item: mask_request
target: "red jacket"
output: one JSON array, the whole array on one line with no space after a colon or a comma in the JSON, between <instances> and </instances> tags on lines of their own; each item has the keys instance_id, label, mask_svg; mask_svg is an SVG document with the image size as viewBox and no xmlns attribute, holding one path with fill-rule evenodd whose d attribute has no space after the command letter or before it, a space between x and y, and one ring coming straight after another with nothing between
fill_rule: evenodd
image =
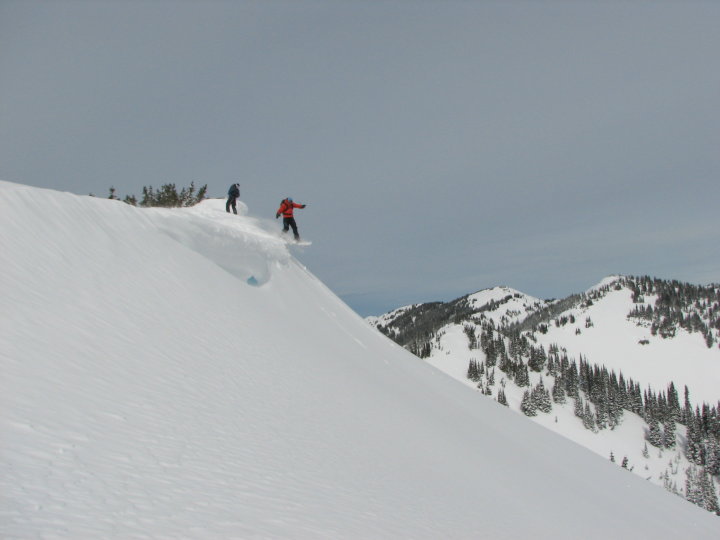
<instances>
[{"instance_id":1,"label":"red jacket","mask_svg":"<svg viewBox=\"0 0 720 540\"><path fill-rule=\"evenodd\" d=\"M282 201L282 202L276 214L282 214L284 218L293 218L293 213L295 208L303 208L306 206L294 202L290 202L286 199Z\"/></svg>"}]
</instances>

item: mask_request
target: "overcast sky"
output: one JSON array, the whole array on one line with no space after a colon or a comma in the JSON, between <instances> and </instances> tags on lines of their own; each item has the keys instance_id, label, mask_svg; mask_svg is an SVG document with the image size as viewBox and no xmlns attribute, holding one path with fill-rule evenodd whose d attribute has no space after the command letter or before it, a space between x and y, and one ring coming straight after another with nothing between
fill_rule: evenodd
<instances>
[{"instance_id":1,"label":"overcast sky","mask_svg":"<svg viewBox=\"0 0 720 540\"><path fill-rule=\"evenodd\" d=\"M363 316L410 303L450 299L491 286L506 285L543 298L560 297L586 289L610 273L645 274L700 283L720 282L720 2L464 1L64 1L36 2L0 0L0 180L106 197L111 185L122 195L141 193L143 186L208 184L211 197L224 196L230 183L238 181L252 216L273 218L280 200L288 195L309 206L296 212L301 234L314 242L298 258Z\"/></svg>"}]
</instances>

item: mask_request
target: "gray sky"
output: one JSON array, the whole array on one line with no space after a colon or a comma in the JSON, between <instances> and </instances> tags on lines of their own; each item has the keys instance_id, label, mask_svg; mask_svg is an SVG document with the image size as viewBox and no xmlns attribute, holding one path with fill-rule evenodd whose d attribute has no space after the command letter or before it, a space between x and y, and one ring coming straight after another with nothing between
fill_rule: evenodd
<instances>
[{"instance_id":1,"label":"gray sky","mask_svg":"<svg viewBox=\"0 0 720 540\"><path fill-rule=\"evenodd\" d=\"M111 185L123 195L140 193L144 185L208 183L211 196L224 196L229 185L238 180L252 216L273 218L280 199L288 195L309 207L296 212L301 234L314 242L298 258L361 314L376 314L407 303L449 299L493 285L507 285L545 299L582 291L611 273L644 274L701 283L720 281L720 2L418 1L68 1L36 2L0 0L0 179L79 193L106 196Z\"/></svg>"}]
</instances>

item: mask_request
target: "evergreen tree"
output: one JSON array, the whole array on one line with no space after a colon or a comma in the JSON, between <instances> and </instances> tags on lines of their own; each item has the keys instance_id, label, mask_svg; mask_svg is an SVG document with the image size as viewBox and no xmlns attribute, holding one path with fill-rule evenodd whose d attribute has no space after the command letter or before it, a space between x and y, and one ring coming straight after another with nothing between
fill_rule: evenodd
<instances>
[{"instance_id":1,"label":"evergreen tree","mask_svg":"<svg viewBox=\"0 0 720 540\"><path fill-rule=\"evenodd\" d=\"M528 367L536 372L541 372L545 363L547 359L544 349L541 347L537 348L531 347L530 350L530 358L528 362Z\"/></svg>"},{"instance_id":2,"label":"evergreen tree","mask_svg":"<svg viewBox=\"0 0 720 540\"><path fill-rule=\"evenodd\" d=\"M589 403L586 403L584 412L582 420L583 420L583 424L585 428L592 431L596 431L594 416L590 407Z\"/></svg>"},{"instance_id":3,"label":"evergreen tree","mask_svg":"<svg viewBox=\"0 0 720 540\"><path fill-rule=\"evenodd\" d=\"M480 367L475 359L469 361L469 364L467 374L467 378L475 382L479 382L481 377Z\"/></svg>"},{"instance_id":4,"label":"evergreen tree","mask_svg":"<svg viewBox=\"0 0 720 540\"><path fill-rule=\"evenodd\" d=\"M646 440L652 445L658 448L663 448L663 436L657 421L651 421L648 432L646 434Z\"/></svg>"},{"instance_id":5,"label":"evergreen tree","mask_svg":"<svg viewBox=\"0 0 720 540\"><path fill-rule=\"evenodd\" d=\"M508 406L508 404L506 396L504 392L503 388L499 388L498 395L497 399L499 403L505 406Z\"/></svg>"},{"instance_id":6,"label":"evergreen tree","mask_svg":"<svg viewBox=\"0 0 720 540\"><path fill-rule=\"evenodd\" d=\"M143 196L139 204L144 207L171 207L192 206L200 202L206 197L207 189L207 185L204 185L196 194L194 182L191 183L189 188L184 188L178 193L175 183L170 183L162 185L158 191L155 191L152 186L143 186Z\"/></svg>"},{"instance_id":7,"label":"evergreen tree","mask_svg":"<svg viewBox=\"0 0 720 540\"><path fill-rule=\"evenodd\" d=\"M670 418L674 421L678 421L681 416L681 411L678 394L673 383L671 381L668 387L667 397L667 401L670 414Z\"/></svg>"},{"instance_id":8,"label":"evergreen tree","mask_svg":"<svg viewBox=\"0 0 720 540\"><path fill-rule=\"evenodd\" d=\"M584 405L583 401L581 397L577 397L574 401L574 412L575 416L581 419L583 418L584 414Z\"/></svg>"},{"instance_id":9,"label":"evergreen tree","mask_svg":"<svg viewBox=\"0 0 720 540\"><path fill-rule=\"evenodd\" d=\"M514 364L513 364L508 356L503 343L501 339L496 344L497 361L499 365L499 369L505 373L510 377L512 377Z\"/></svg>"},{"instance_id":10,"label":"evergreen tree","mask_svg":"<svg viewBox=\"0 0 720 540\"><path fill-rule=\"evenodd\" d=\"M519 333L514 332L509 336L508 353L509 357L516 361L521 357L521 350L520 337Z\"/></svg>"},{"instance_id":11,"label":"evergreen tree","mask_svg":"<svg viewBox=\"0 0 720 540\"><path fill-rule=\"evenodd\" d=\"M475 349L478 347L477 339L475 331L475 325L466 324L462 327L468 339L468 347L470 350Z\"/></svg>"},{"instance_id":12,"label":"evergreen tree","mask_svg":"<svg viewBox=\"0 0 720 540\"><path fill-rule=\"evenodd\" d=\"M526 390L523 395L523 396L520 408L523 413L527 416L537 416L537 408L531 395L530 391Z\"/></svg>"},{"instance_id":13,"label":"evergreen tree","mask_svg":"<svg viewBox=\"0 0 720 540\"><path fill-rule=\"evenodd\" d=\"M152 186L144 186L142 192L143 195L141 200L140 205L145 207L150 206L154 206L153 202L155 201L155 194Z\"/></svg>"},{"instance_id":14,"label":"evergreen tree","mask_svg":"<svg viewBox=\"0 0 720 540\"><path fill-rule=\"evenodd\" d=\"M625 409L631 410L631 407L629 403L628 388L625 380L621 372L619 375L618 390L616 397L617 401L617 405L620 410Z\"/></svg>"},{"instance_id":15,"label":"evergreen tree","mask_svg":"<svg viewBox=\"0 0 720 540\"><path fill-rule=\"evenodd\" d=\"M662 444L664 447L670 449L675 448L676 442L676 434L675 432L676 428L675 423L671 418L663 424Z\"/></svg>"},{"instance_id":16,"label":"evergreen tree","mask_svg":"<svg viewBox=\"0 0 720 540\"><path fill-rule=\"evenodd\" d=\"M574 398L579 398L579 376L576 363L574 362L570 362L568 368L564 374L563 379L565 383L565 388L567 396Z\"/></svg>"},{"instance_id":17,"label":"evergreen tree","mask_svg":"<svg viewBox=\"0 0 720 540\"><path fill-rule=\"evenodd\" d=\"M711 475L720 475L720 445L716 439L711 437L706 440L705 447L705 470Z\"/></svg>"},{"instance_id":18,"label":"evergreen tree","mask_svg":"<svg viewBox=\"0 0 720 540\"><path fill-rule=\"evenodd\" d=\"M686 384L684 388L684 406L681 421L686 424L690 421L689 420L693 415L692 407L690 403L689 394L689 390Z\"/></svg>"},{"instance_id":19,"label":"evergreen tree","mask_svg":"<svg viewBox=\"0 0 720 540\"><path fill-rule=\"evenodd\" d=\"M720 515L720 504L719 506L717 495L712 477L704 469L699 475L700 490L702 491L702 499L703 503L702 507L709 511Z\"/></svg>"},{"instance_id":20,"label":"evergreen tree","mask_svg":"<svg viewBox=\"0 0 720 540\"><path fill-rule=\"evenodd\" d=\"M601 398L601 400L596 401L595 413L595 422L598 429L605 429L608 425L608 421L609 417L605 400Z\"/></svg>"},{"instance_id":21,"label":"evergreen tree","mask_svg":"<svg viewBox=\"0 0 720 540\"><path fill-rule=\"evenodd\" d=\"M521 360L515 371L515 382L517 386L522 387L520 388L529 386L530 382L528 368Z\"/></svg>"},{"instance_id":22,"label":"evergreen tree","mask_svg":"<svg viewBox=\"0 0 720 540\"><path fill-rule=\"evenodd\" d=\"M486 364L488 367L492 367L496 365L497 361L497 354L496 349L494 344L493 335L491 330L488 329L483 331L481 335L481 347L486 356Z\"/></svg>"},{"instance_id":23,"label":"evergreen tree","mask_svg":"<svg viewBox=\"0 0 720 540\"><path fill-rule=\"evenodd\" d=\"M608 409L608 424L611 429L615 429L620 423L622 417L623 411L622 407L619 406L615 400L611 400Z\"/></svg>"},{"instance_id":24,"label":"evergreen tree","mask_svg":"<svg viewBox=\"0 0 720 540\"><path fill-rule=\"evenodd\" d=\"M544 413L549 413L552 409L552 402L550 397L550 393L545 389L542 378L541 378L539 382L535 387L532 392L531 396L538 410Z\"/></svg>"},{"instance_id":25,"label":"evergreen tree","mask_svg":"<svg viewBox=\"0 0 720 540\"><path fill-rule=\"evenodd\" d=\"M686 475L685 498L690 502L700 507L704 507L704 495L703 488L698 477L697 467L691 466L686 471Z\"/></svg>"},{"instance_id":26,"label":"evergreen tree","mask_svg":"<svg viewBox=\"0 0 720 540\"><path fill-rule=\"evenodd\" d=\"M640 386L638 383L634 383L631 379L630 384L631 391L629 392L630 410L636 414L641 415L644 407Z\"/></svg>"},{"instance_id":27,"label":"evergreen tree","mask_svg":"<svg viewBox=\"0 0 720 540\"><path fill-rule=\"evenodd\" d=\"M687 422L687 439L686 456L689 461L697 465L702 465L703 459L701 428L699 424L699 412L698 415L691 414Z\"/></svg>"}]
</instances>

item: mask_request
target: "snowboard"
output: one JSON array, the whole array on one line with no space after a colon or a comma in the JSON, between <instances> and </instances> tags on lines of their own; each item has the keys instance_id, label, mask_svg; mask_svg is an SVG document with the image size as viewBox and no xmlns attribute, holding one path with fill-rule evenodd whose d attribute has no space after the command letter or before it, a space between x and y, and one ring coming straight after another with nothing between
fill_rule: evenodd
<instances>
[{"instance_id":1,"label":"snowboard","mask_svg":"<svg viewBox=\"0 0 720 540\"><path fill-rule=\"evenodd\" d=\"M306 240L295 241L292 235L288 235L284 233L280 233L280 237L287 245L292 246L310 246L313 242Z\"/></svg>"}]
</instances>

